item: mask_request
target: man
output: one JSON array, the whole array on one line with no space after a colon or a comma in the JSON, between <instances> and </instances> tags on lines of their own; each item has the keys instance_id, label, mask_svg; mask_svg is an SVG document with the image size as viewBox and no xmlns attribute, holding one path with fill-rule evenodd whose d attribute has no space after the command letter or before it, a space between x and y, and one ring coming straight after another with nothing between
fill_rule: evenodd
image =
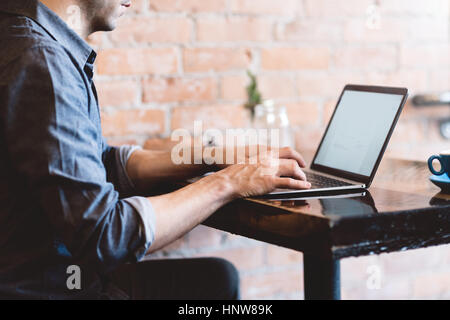
<instances>
[{"instance_id":1,"label":"man","mask_svg":"<svg viewBox=\"0 0 450 320\"><path fill-rule=\"evenodd\" d=\"M78 298L193 299L235 299L239 296L236 270L232 265L220 259L196 259L138 262L147 254L157 251L188 232L226 203L240 197L264 194L278 187L309 188L300 166L306 165L300 155L289 149L280 149L278 166L270 165L271 161L260 161L255 164L238 164L229 166L173 193L148 198L135 195L147 193L162 183L194 176L212 170L205 165L174 165L169 152L146 151L136 146L109 147L102 136L96 91L93 82L93 66L96 55L83 39L93 32L113 30L117 20L132 3L121 0L1 0L0 6L0 186L0 298L74 299Z\"/></svg>"}]
</instances>

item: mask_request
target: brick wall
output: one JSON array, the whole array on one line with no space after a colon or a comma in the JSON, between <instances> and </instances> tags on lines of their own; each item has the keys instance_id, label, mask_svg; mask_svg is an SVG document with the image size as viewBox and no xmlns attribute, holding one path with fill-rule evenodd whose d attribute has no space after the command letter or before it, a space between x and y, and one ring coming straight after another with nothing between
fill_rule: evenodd
<instances>
[{"instance_id":1,"label":"brick wall","mask_svg":"<svg viewBox=\"0 0 450 320\"><path fill-rule=\"evenodd\" d=\"M201 119L209 126L224 128L249 126L249 118L242 106L245 101L246 70L251 69L257 74L263 95L287 106L291 122L295 129L298 149L315 148L341 89L347 83L356 83L407 86L412 94L422 92L437 92L450 89L449 0L379 0L381 7L380 29L367 29L367 10L372 0L134 0L132 12L123 19L115 32L94 34L90 40L99 53L96 78L101 104L103 129L111 144L135 143L142 144L149 138L167 137L175 128L191 128L194 119ZM244 298L302 298L301 254L206 228L199 227L154 257L221 256L233 261L240 271ZM450 246L363 258L343 260L343 298L450 298ZM425 159L429 155L449 146L449 142L439 136L437 120L450 116L448 105L419 111L408 103L387 152L392 156ZM381 290L368 290L366 284L370 277L367 266L378 265L383 274Z\"/></svg>"}]
</instances>

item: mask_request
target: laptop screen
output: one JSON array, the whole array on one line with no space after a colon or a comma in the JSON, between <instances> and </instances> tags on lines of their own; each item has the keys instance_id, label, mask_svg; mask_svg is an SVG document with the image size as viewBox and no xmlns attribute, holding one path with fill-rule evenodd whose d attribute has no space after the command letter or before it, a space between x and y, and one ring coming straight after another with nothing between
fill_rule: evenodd
<instances>
[{"instance_id":1,"label":"laptop screen","mask_svg":"<svg viewBox=\"0 0 450 320\"><path fill-rule=\"evenodd\" d=\"M315 158L314 164L344 171L363 176L370 176L373 171L398 112L402 105L404 95L361 91L345 90L337 107Z\"/></svg>"}]
</instances>

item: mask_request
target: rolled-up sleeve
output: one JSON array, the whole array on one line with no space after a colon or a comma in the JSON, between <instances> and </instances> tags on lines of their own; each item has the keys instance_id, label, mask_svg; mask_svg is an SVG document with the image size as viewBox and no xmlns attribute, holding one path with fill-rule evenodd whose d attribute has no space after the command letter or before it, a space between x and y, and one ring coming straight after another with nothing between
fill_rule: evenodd
<instances>
[{"instance_id":1,"label":"rolled-up sleeve","mask_svg":"<svg viewBox=\"0 0 450 320\"><path fill-rule=\"evenodd\" d=\"M139 146L125 145L118 147L109 146L104 138L102 138L102 160L106 169L107 175L107 180L113 184L118 192L120 197L126 197L132 195L136 193L135 187L133 183L130 179L126 171L126 165L129 159L133 152L142 148Z\"/></svg>"},{"instance_id":2,"label":"rolled-up sleeve","mask_svg":"<svg viewBox=\"0 0 450 320\"><path fill-rule=\"evenodd\" d=\"M63 241L71 255L89 263L100 271L107 271L121 264L140 260L151 245L154 235L154 212L148 199L138 197L122 198L119 193L128 194L132 188L126 176L120 177L115 173L120 191L116 190L114 185L108 178L109 171L104 162L103 141L99 124L92 120L92 112L99 112L90 109L89 98L86 87L79 73L83 71L76 68L65 51L57 46L44 47L40 46L28 50L9 65L11 77L6 88L2 88L7 99L5 114L5 144L12 166L30 192L27 196L29 200L36 202L37 212L47 219L55 234Z\"/></svg>"},{"instance_id":3,"label":"rolled-up sleeve","mask_svg":"<svg viewBox=\"0 0 450 320\"><path fill-rule=\"evenodd\" d=\"M120 194L129 196L124 199L124 200L134 207L141 217L141 222L145 235L147 243L153 243L155 235L156 221L155 213L151 204L147 198L135 196L131 197L130 196L131 195L136 193L135 187L127 172L126 167L129 159L133 153L138 150L142 150L142 147L134 145L123 145L119 147L110 147L103 137L103 161L107 171L107 178L113 183ZM148 248L144 248L145 252L148 251Z\"/></svg>"}]
</instances>

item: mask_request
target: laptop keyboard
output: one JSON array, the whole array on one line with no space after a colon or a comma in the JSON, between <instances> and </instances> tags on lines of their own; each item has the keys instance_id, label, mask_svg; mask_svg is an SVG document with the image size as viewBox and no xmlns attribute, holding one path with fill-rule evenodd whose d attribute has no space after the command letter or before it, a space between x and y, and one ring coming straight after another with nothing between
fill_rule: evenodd
<instances>
[{"instance_id":1,"label":"laptop keyboard","mask_svg":"<svg viewBox=\"0 0 450 320\"><path fill-rule=\"evenodd\" d=\"M348 186L352 185L352 184L342 181L316 174L309 172L305 172L307 179L307 181L311 183L313 189L314 188L326 188L339 187Z\"/></svg>"}]
</instances>

